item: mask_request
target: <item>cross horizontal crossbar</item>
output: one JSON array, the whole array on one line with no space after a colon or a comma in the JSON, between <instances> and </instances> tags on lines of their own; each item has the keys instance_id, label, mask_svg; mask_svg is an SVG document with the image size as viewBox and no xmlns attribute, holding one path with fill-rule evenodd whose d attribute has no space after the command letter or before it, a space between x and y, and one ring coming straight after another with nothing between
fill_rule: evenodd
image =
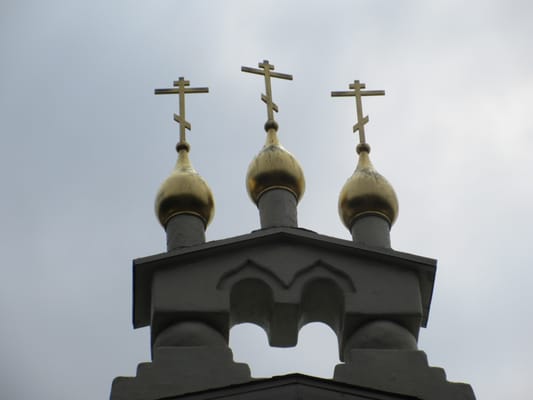
<instances>
[{"instance_id":1,"label":"cross horizontal crossbar","mask_svg":"<svg viewBox=\"0 0 533 400\"><path fill-rule=\"evenodd\" d=\"M180 116L174 113L174 121L175 121L183 125L186 129L191 130L191 124L183 118Z\"/></svg>"},{"instance_id":2,"label":"cross horizontal crossbar","mask_svg":"<svg viewBox=\"0 0 533 400\"><path fill-rule=\"evenodd\" d=\"M350 97L356 96L356 91L332 91L331 94L332 97ZM372 91L359 91L358 93L362 96L374 96L385 95L385 91L381 90L376 90Z\"/></svg>"},{"instance_id":3,"label":"cross horizontal crossbar","mask_svg":"<svg viewBox=\"0 0 533 400\"><path fill-rule=\"evenodd\" d=\"M206 87L202 87L200 88L171 88L159 89L155 89L154 93L157 95L160 94L179 94L180 92L187 93L208 93L209 89Z\"/></svg>"},{"instance_id":4,"label":"cross horizontal crossbar","mask_svg":"<svg viewBox=\"0 0 533 400\"><path fill-rule=\"evenodd\" d=\"M366 84L365 83L361 83L358 81L356 81L359 88L360 89L364 89L366 88ZM356 87L356 83L351 83L350 85L349 83L349 88L351 89L355 89Z\"/></svg>"},{"instance_id":5,"label":"cross horizontal crossbar","mask_svg":"<svg viewBox=\"0 0 533 400\"><path fill-rule=\"evenodd\" d=\"M281 73L270 71L269 72L270 77L272 77L289 80L293 80L293 76L289 74ZM242 72L247 72L260 75L265 75L265 70L257 69L243 66L241 69Z\"/></svg>"},{"instance_id":6,"label":"cross horizontal crossbar","mask_svg":"<svg viewBox=\"0 0 533 400\"><path fill-rule=\"evenodd\" d=\"M190 81L188 80L186 80L182 77L180 77L179 80L175 81L173 81L173 86L188 86L190 85Z\"/></svg>"},{"instance_id":7,"label":"cross horizontal crossbar","mask_svg":"<svg viewBox=\"0 0 533 400\"><path fill-rule=\"evenodd\" d=\"M261 93L261 97L262 101L268 105L269 103L269 101L266 95L262 94ZM274 111L279 112L278 105L273 102L271 102L271 106Z\"/></svg>"}]
</instances>

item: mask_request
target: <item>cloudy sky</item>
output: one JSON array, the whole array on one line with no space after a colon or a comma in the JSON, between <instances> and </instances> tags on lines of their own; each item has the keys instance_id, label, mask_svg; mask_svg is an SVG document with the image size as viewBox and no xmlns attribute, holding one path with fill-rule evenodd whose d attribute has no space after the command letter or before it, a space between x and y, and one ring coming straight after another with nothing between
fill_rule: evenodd
<instances>
[{"instance_id":1,"label":"cloudy sky","mask_svg":"<svg viewBox=\"0 0 533 400\"><path fill-rule=\"evenodd\" d=\"M5 399L106 399L114 376L134 376L137 363L149 360L149 329L131 329L131 259L165 251L165 236L153 213L154 195L174 164L178 127L171 119L178 106L174 96L153 96L153 88L169 87L174 79L184 75L195 86L209 86L210 94L190 96L187 103L192 163L211 185L217 205L216 217L207 232L208 241L247 233L259 227L258 212L247 196L244 181L247 165L263 144L266 110L259 97L264 88L260 77L240 72L241 65L254 66L267 57L279 71L294 74L294 81L274 81L281 141L299 160L306 174L307 190L299 207L299 225L323 234L350 239L337 214L337 194L355 166L355 139L351 131L355 116L353 99L330 99L331 90L343 90L356 78L366 83L369 89L386 89L386 96L365 100L365 112L371 116L367 131L374 165L394 185L400 201L400 216L391 233L393 248L440 260L428 328L422 330L420 342L432 365L446 369L449 380L470 382L479 399L526 399L531 389L533 274L532 238L533 170L533 100L533 7L531 1L355 1L206 1L0 0L0 170L2 186L0 243L2 260L0 286L0 392ZM302 329L297 350L269 349L260 328L234 327L231 340L236 360L249 362L255 376L300 372L329 377L337 360L335 338L329 328L315 324Z\"/></svg>"}]
</instances>

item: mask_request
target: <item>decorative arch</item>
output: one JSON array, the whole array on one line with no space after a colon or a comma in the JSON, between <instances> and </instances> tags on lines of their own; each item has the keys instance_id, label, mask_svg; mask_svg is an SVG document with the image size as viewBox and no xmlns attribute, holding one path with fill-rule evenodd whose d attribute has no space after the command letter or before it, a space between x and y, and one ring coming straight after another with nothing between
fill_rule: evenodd
<instances>
[{"instance_id":1,"label":"decorative arch","mask_svg":"<svg viewBox=\"0 0 533 400\"><path fill-rule=\"evenodd\" d=\"M269 269L252 260L248 259L237 267L223 274L217 285L217 289L222 290L232 288L235 283L251 278L260 279L272 288L287 288L287 285L274 273Z\"/></svg>"},{"instance_id":2,"label":"decorative arch","mask_svg":"<svg viewBox=\"0 0 533 400\"><path fill-rule=\"evenodd\" d=\"M356 288L350 276L345 272L320 259L319 259L307 267L302 269L296 273L290 285L291 286L297 283L305 286L309 280L313 280L318 277L327 279L335 283L339 289L346 293L356 293Z\"/></svg>"},{"instance_id":3,"label":"decorative arch","mask_svg":"<svg viewBox=\"0 0 533 400\"><path fill-rule=\"evenodd\" d=\"M336 282L338 286L346 292L355 292L356 288L350 276L343 271L320 259L317 260L308 266L303 268L298 269L290 280L285 281L270 269L251 259L248 259L237 267L226 272L220 279L217 285L217 289L221 290L230 288L238 281L248 278L259 278L270 285L272 289L289 289L296 285L301 285L310 279L314 279L317 276L327 277Z\"/></svg>"}]
</instances>

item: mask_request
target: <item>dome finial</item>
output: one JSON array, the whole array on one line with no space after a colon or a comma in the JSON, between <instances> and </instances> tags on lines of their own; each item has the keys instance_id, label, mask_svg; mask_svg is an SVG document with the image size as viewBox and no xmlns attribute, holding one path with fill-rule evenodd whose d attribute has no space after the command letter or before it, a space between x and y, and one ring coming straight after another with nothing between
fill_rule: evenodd
<instances>
[{"instance_id":1,"label":"dome finial","mask_svg":"<svg viewBox=\"0 0 533 400\"><path fill-rule=\"evenodd\" d=\"M260 69L242 66L240 71L263 75L265 80L266 94L261 94L261 100L267 104L267 120L264 126L267 136L265 144L262 149L249 165L246 181L247 190L251 198L260 210L261 224L263 228L278 226L297 226L296 207L305 189L305 181L302 169L294 156L281 146L277 137L278 125L274 118L274 111L278 113L278 107L272 100L271 78L278 78L292 81L292 75L274 72L274 65L270 64L267 59L257 65Z\"/></svg>"},{"instance_id":2,"label":"dome finial","mask_svg":"<svg viewBox=\"0 0 533 400\"><path fill-rule=\"evenodd\" d=\"M173 82L174 88L156 89L155 88L154 95L167 94L179 94L179 115L174 113L173 117L180 127L180 132L179 141L176 147L178 154L182 149L188 151L190 150L190 146L186 140L186 129L191 131L191 124L186 120L185 113L185 94L194 93L208 93L209 91L208 87L194 88L186 88L190 85L190 81L183 79L185 78L180 76L178 80Z\"/></svg>"},{"instance_id":3,"label":"dome finial","mask_svg":"<svg viewBox=\"0 0 533 400\"><path fill-rule=\"evenodd\" d=\"M263 75L265 80L266 94L261 94L261 100L267 104L267 120L265 124L265 131L267 132L271 129L278 130L278 125L274 118L274 111L278 113L278 106L274 103L272 99L271 78L278 78L288 80L293 80L292 75L283 73L273 72L275 68L274 65L270 64L268 60L264 60L262 63L258 63L259 69L242 66L240 71L261 75Z\"/></svg>"},{"instance_id":4,"label":"dome finial","mask_svg":"<svg viewBox=\"0 0 533 400\"><path fill-rule=\"evenodd\" d=\"M191 125L185 118L185 94L192 93L208 93L208 88L188 88L190 82L181 77L173 83L174 88L160 89L155 89L155 94L179 94L179 115L174 113L174 119L180 126L180 137L176 147L178 158L175 168L167 179L162 184L157 195L155 205L156 213L161 224L167 231L167 236L171 237L168 230L169 223L175 216L188 214L199 218L204 231L214 215L214 202L212 193L207 183L194 169L189 159L190 146L186 139L186 129L191 130ZM173 245L169 243L169 248Z\"/></svg>"},{"instance_id":5,"label":"dome finial","mask_svg":"<svg viewBox=\"0 0 533 400\"><path fill-rule=\"evenodd\" d=\"M362 151L369 153L371 147L367 144L366 139L364 125L369 122L368 116L363 117L362 104L361 96L374 96L385 95L385 91L381 90L365 91L360 90L366 88L366 84L362 83L358 80L354 80L354 82L349 85L350 91L335 91L331 92L331 97L355 97L356 103L357 122L353 127L353 132L359 131L359 143L356 149L359 155Z\"/></svg>"},{"instance_id":6,"label":"dome finial","mask_svg":"<svg viewBox=\"0 0 533 400\"><path fill-rule=\"evenodd\" d=\"M339 198L339 214L346 227L354 233L354 226L357 219L362 216L376 216L384 218L390 227L394 223L398 213L398 202L394 190L388 181L375 170L369 158L370 147L366 141L365 132L365 125L369 120L368 116L363 116L361 96L377 96L386 94L383 90L360 90L366 88L365 84L356 80L348 87L353 90L331 92L332 97L355 97L356 103L357 121L353 128L353 132L359 131L359 143L356 149L359 156L359 161L354 173L347 181L341 191Z\"/></svg>"}]
</instances>

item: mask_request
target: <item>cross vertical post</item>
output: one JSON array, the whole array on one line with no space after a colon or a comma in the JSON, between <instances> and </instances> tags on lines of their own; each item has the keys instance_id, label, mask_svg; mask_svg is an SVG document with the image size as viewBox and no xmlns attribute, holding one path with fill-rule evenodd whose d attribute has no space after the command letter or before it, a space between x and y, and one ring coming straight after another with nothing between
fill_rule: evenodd
<instances>
[{"instance_id":1,"label":"cross vertical post","mask_svg":"<svg viewBox=\"0 0 533 400\"><path fill-rule=\"evenodd\" d=\"M271 78L270 71L274 69L274 66L269 63L267 59L263 63L259 63L259 67L264 69L264 74L266 93L266 99L262 98L267 104L267 116L269 120L274 120L273 114L273 110L275 106L277 112L277 106L273 103L272 99Z\"/></svg>"},{"instance_id":2,"label":"cross vertical post","mask_svg":"<svg viewBox=\"0 0 533 400\"><path fill-rule=\"evenodd\" d=\"M186 122L185 109L185 86L189 84L189 82L185 81L183 77L179 77L178 81L174 81L173 86L178 87L179 89L179 117L174 114L174 118L180 125L180 135L179 139L180 143L186 142L185 132L186 128L190 129L190 123Z\"/></svg>"}]
</instances>

